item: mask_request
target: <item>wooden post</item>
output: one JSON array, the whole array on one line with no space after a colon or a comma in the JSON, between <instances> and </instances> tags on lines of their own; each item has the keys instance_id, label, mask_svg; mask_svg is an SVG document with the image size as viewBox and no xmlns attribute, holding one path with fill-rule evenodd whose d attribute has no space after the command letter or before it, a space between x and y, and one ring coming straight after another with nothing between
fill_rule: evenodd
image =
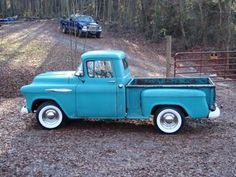
<instances>
[{"instance_id":1,"label":"wooden post","mask_svg":"<svg viewBox=\"0 0 236 177\"><path fill-rule=\"evenodd\" d=\"M171 75L171 48L172 48L171 46L172 40L171 36L166 36L166 77L170 77Z\"/></svg>"}]
</instances>

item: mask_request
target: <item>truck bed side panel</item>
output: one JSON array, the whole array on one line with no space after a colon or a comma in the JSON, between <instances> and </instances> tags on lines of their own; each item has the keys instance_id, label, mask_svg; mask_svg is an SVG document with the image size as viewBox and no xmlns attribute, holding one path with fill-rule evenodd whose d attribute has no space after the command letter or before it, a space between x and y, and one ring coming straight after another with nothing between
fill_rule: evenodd
<instances>
[{"instance_id":1,"label":"truck bed side panel","mask_svg":"<svg viewBox=\"0 0 236 177\"><path fill-rule=\"evenodd\" d=\"M194 89L147 89L142 92L141 95L142 112L144 116L148 116L151 112L153 107L160 105L177 105L182 107L187 113L191 118L198 118L207 117L209 113L209 110L208 105L206 100L206 96L205 92L200 90Z\"/></svg>"}]
</instances>

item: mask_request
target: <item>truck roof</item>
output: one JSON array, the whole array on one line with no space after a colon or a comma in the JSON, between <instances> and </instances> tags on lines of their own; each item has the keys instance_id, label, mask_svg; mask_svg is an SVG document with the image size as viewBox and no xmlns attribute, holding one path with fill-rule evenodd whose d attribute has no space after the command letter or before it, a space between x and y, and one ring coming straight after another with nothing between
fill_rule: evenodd
<instances>
[{"instance_id":1,"label":"truck roof","mask_svg":"<svg viewBox=\"0 0 236 177\"><path fill-rule=\"evenodd\" d=\"M85 53L81 55L82 60L92 59L95 60L105 59L116 60L120 60L126 57L126 53L120 50L97 50L95 51L90 51Z\"/></svg>"}]
</instances>

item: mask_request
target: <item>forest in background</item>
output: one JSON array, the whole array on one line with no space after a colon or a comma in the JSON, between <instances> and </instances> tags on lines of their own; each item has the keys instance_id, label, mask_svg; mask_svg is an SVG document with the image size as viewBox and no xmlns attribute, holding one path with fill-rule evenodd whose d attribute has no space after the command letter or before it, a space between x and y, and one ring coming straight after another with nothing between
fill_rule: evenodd
<instances>
[{"instance_id":1,"label":"forest in background","mask_svg":"<svg viewBox=\"0 0 236 177\"><path fill-rule=\"evenodd\" d=\"M107 26L110 31L121 32L134 32L138 34L142 34L149 40L156 42L162 40L165 35L172 35L178 48L188 49L194 47L202 47L205 49L211 48L221 50L232 50L236 48L236 4L235 0L0 0L0 17L4 18L5 17L17 15L20 17L56 18L57 18L75 13L90 15L102 24Z\"/></svg>"}]
</instances>

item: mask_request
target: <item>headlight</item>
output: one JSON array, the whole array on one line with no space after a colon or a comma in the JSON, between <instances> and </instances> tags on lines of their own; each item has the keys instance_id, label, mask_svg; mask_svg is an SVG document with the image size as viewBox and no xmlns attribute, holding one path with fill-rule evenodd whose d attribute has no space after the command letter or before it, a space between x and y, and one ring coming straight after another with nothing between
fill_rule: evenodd
<instances>
[{"instance_id":1,"label":"headlight","mask_svg":"<svg viewBox=\"0 0 236 177\"><path fill-rule=\"evenodd\" d=\"M86 31L87 30L87 26L83 26L82 30Z\"/></svg>"},{"instance_id":2,"label":"headlight","mask_svg":"<svg viewBox=\"0 0 236 177\"><path fill-rule=\"evenodd\" d=\"M98 30L102 30L102 27L100 26L99 25Z\"/></svg>"}]
</instances>

